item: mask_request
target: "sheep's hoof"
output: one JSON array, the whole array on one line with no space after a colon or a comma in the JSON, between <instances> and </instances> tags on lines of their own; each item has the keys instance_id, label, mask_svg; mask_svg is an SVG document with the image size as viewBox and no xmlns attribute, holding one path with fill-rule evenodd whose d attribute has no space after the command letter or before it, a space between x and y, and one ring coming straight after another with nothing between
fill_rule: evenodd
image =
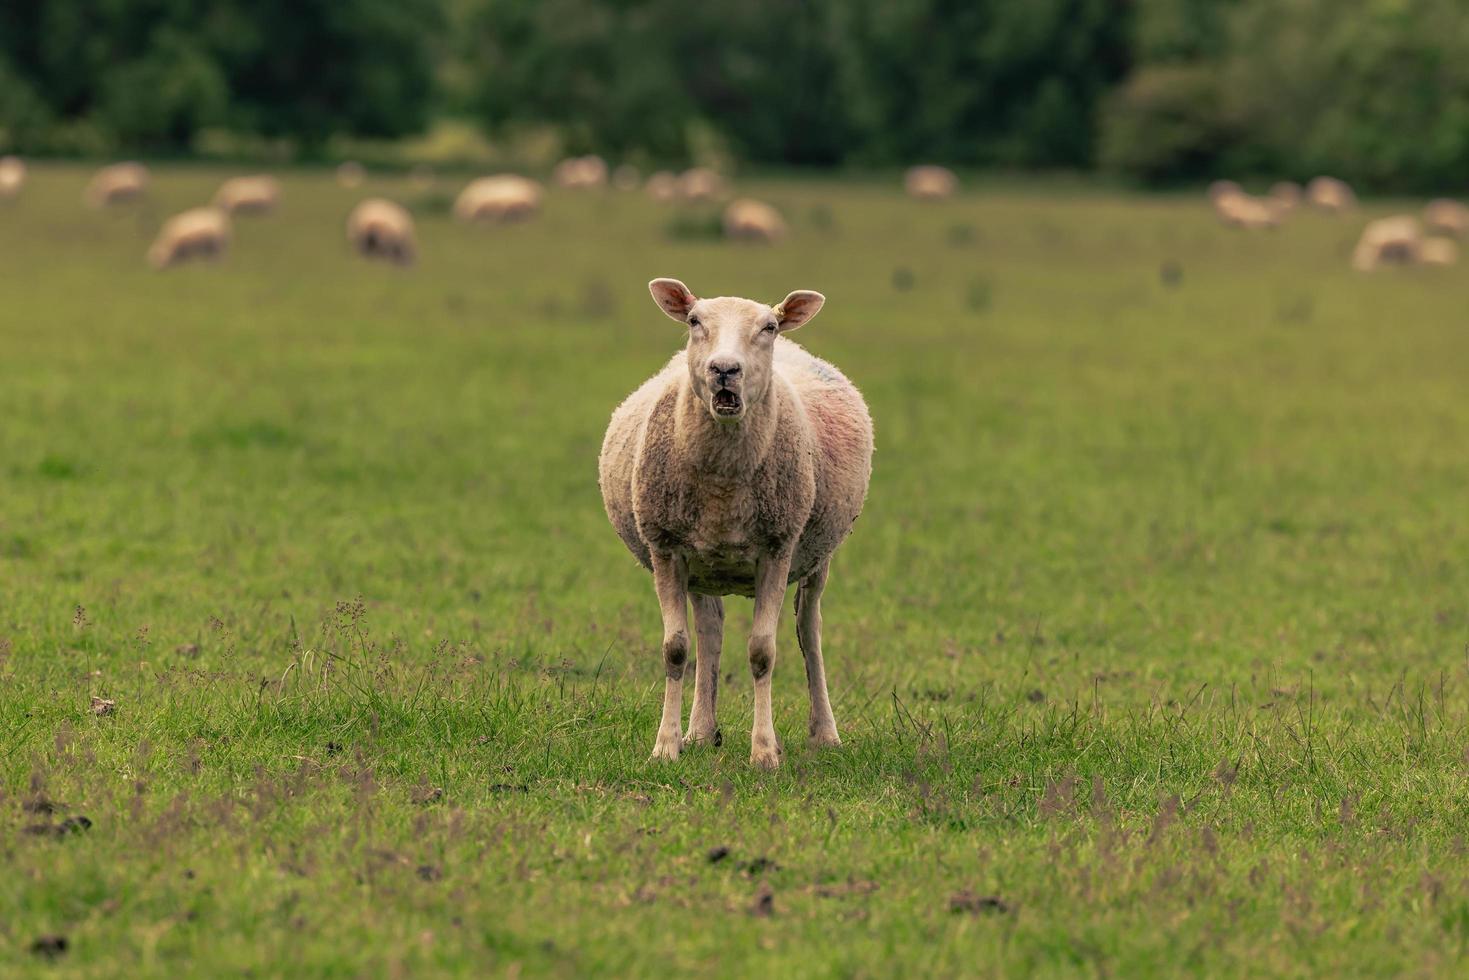
<instances>
[{"instance_id":1,"label":"sheep's hoof","mask_svg":"<svg viewBox=\"0 0 1469 980\"><path fill-rule=\"evenodd\" d=\"M722 731L717 727L711 732L695 732L692 728L683 740L683 747L686 749L704 745L717 747L722 745Z\"/></svg>"},{"instance_id":2,"label":"sheep's hoof","mask_svg":"<svg viewBox=\"0 0 1469 980\"><path fill-rule=\"evenodd\" d=\"M814 748L831 748L838 747L842 744L839 735L834 728L811 731L807 744Z\"/></svg>"},{"instance_id":3,"label":"sheep's hoof","mask_svg":"<svg viewBox=\"0 0 1469 980\"><path fill-rule=\"evenodd\" d=\"M660 732L655 742L654 748L650 757L651 761L675 761L679 758L682 741L676 729L671 735Z\"/></svg>"},{"instance_id":4,"label":"sheep's hoof","mask_svg":"<svg viewBox=\"0 0 1469 980\"><path fill-rule=\"evenodd\" d=\"M779 750L773 745L764 745L752 744L750 761L753 766L768 770L774 770L778 768L780 763Z\"/></svg>"}]
</instances>

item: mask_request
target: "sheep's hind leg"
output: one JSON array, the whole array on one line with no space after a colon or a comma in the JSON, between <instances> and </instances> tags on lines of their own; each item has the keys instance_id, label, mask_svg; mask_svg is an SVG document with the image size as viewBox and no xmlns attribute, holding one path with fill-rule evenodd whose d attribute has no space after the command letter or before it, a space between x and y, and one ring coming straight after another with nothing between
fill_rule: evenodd
<instances>
[{"instance_id":1,"label":"sheep's hind leg","mask_svg":"<svg viewBox=\"0 0 1469 980\"><path fill-rule=\"evenodd\" d=\"M791 555L760 558L756 569L754 623L748 647L750 667L754 684L754 707L751 743L751 763L772 770L779 765L780 748L773 725L771 684L776 655L775 633L787 586Z\"/></svg>"},{"instance_id":2,"label":"sheep's hind leg","mask_svg":"<svg viewBox=\"0 0 1469 980\"><path fill-rule=\"evenodd\" d=\"M684 747L700 744L720 745L722 739L717 723L716 709L719 665L722 645L724 615L721 597L693 594L691 598L695 631L697 637L694 700L684 741Z\"/></svg>"},{"instance_id":3,"label":"sheep's hind leg","mask_svg":"<svg viewBox=\"0 0 1469 980\"><path fill-rule=\"evenodd\" d=\"M660 605L664 628L662 648L665 671L665 688L661 719L651 758L655 760L676 760L680 755L683 676L689 648L687 622L687 566L682 558L675 555L661 556L651 555L655 587Z\"/></svg>"},{"instance_id":4,"label":"sheep's hind leg","mask_svg":"<svg viewBox=\"0 0 1469 980\"><path fill-rule=\"evenodd\" d=\"M820 601L826 584L829 568L829 558L799 583L796 598L797 639L804 657L810 697L809 740L811 745L821 747L837 746L841 744L829 699L821 647L821 620Z\"/></svg>"}]
</instances>

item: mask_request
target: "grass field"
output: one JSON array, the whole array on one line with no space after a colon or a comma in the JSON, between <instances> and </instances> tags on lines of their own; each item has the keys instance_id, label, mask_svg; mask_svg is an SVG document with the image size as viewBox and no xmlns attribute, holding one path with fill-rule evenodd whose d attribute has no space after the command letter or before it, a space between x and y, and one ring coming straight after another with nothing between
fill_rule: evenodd
<instances>
[{"instance_id":1,"label":"grass field","mask_svg":"<svg viewBox=\"0 0 1469 980\"><path fill-rule=\"evenodd\" d=\"M1469 280L1455 269L1353 276L1345 261L1362 219L1303 215L1273 235L1222 230L1199 198L1150 198L1047 185L976 187L949 205L917 206L886 184L782 180L748 188L786 208L793 234L770 250L668 234L669 214L635 195L552 193L539 221L499 230L451 224L440 196L421 203L422 263L402 273L348 255L341 223L357 196L318 174L288 175L280 214L239 221L228 261L153 274L142 254L162 216L207 197L224 172L164 168L145 208L100 214L81 207L82 169L38 168L23 197L0 208L0 974L93 976L460 975L1463 975L1469 954ZM674 765L649 764L662 691L653 587L607 525L596 486L596 454L610 410L682 343L644 288L664 274L703 292L776 300L794 287L823 290L827 309L794 338L840 366L867 394L879 446L868 509L836 560L825 602L827 670L844 747L819 753L805 747L805 684L787 608L774 687L786 762L775 774L749 768L748 601L731 600L720 748L690 750ZM406 184L382 179L365 189L414 199Z\"/></svg>"}]
</instances>

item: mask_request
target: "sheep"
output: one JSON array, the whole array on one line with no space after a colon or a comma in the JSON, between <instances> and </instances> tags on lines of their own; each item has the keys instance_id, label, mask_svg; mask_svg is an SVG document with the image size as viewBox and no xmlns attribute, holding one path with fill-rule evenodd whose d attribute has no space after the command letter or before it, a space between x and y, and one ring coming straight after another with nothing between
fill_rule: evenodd
<instances>
[{"instance_id":1,"label":"sheep","mask_svg":"<svg viewBox=\"0 0 1469 980\"><path fill-rule=\"evenodd\" d=\"M0 200L16 196L23 187L27 174L26 166L23 160L16 156L8 155L0 158Z\"/></svg>"},{"instance_id":2,"label":"sheep","mask_svg":"<svg viewBox=\"0 0 1469 980\"><path fill-rule=\"evenodd\" d=\"M149 178L147 168L137 162L122 162L103 167L93 177L87 187L85 197L89 204L98 208L135 199L145 194Z\"/></svg>"},{"instance_id":3,"label":"sheep","mask_svg":"<svg viewBox=\"0 0 1469 980\"><path fill-rule=\"evenodd\" d=\"M1339 179L1327 176L1318 176L1309 182L1306 189L1306 198L1308 203L1321 210L1335 213L1353 209L1356 204L1356 197L1350 186Z\"/></svg>"},{"instance_id":4,"label":"sheep","mask_svg":"<svg viewBox=\"0 0 1469 980\"><path fill-rule=\"evenodd\" d=\"M212 203L231 215L246 213L266 213L274 209L279 202L280 192L279 182L273 177L265 175L232 178L225 181L216 192Z\"/></svg>"},{"instance_id":5,"label":"sheep","mask_svg":"<svg viewBox=\"0 0 1469 980\"><path fill-rule=\"evenodd\" d=\"M1461 239L1469 228L1469 207L1456 200L1440 198L1430 201L1426 206L1424 212L1424 222L1431 233L1439 233Z\"/></svg>"},{"instance_id":6,"label":"sheep","mask_svg":"<svg viewBox=\"0 0 1469 980\"><path fill-rule=\"evenodd\" d=\"M355 189L364 183L366 176L365 168L359 163L355 161L345 161L336 168L335 175L338 186L348 189Z\"/></svg>"},{"instance_id":7,"label":"sheep","mask_svg":"<svg viewBox=\"0 0 1469 980\"><path fill-rule=\"evenodd\" d=\"M571 189L598 188L603 186L607 183L608 169L604 159L594 155L564 159L553 169L553 179L558 186Z\"/></svg>"},{"instance_id":8,"label":"sheep","mask_svg":"<svg viewBox=\"0 0 1469 980\"><path fill-rule=\"evenodd\" d=\"M775 630L788 585L796 584L797 636L805 661L810 698L809 737L816 747L841 744L826 687L821 645L820 599L827 582L831 556L850 531L862 508L871 474L873 427L862 395L841 372L781 335L808 322L825 304L820 292L795 290L773 307L742 298L699 299L678 279L654 279L648 286L660 310L688 327L686 347L614 410L599 458L599 482L607 515L622 541L642 566L652 572L662 615L665 692L652 758L676 760L682 747L722 741L716 721L716 693L723 628L722 595L754 597L754 624L747 651L755 690L750 762L765 769L778 767L781 751L772 722L771 678L776 656ZM694 698L687 734L681 737L682 689L689 644L686 603L691 599L698 642Z\"/></svg>"},{"instance_id":9,"label":"sheep","mask_svg":"<svg viewBox=\"0 0 1469 980\"><path fill-rule=\"evenodd\" d=\"M352 247L365 257L382 259L398 265L410 265L415 261L417 249L413 219L407 210L394 202L379 198L370 198L359 203L350 213L347 223L347 238Z\"/></svg>"},{"instance_id":10,"label":"sheep","mask_svg":"<svg viewBox=\"0 0 1469 980\"><path fill-rule=\"evenodd\" d=\"M918 200L932 201L950 198L957 190L959 184L956 176L949 168L933 165L921 165L908 168L904 177L904 187L908 196Z\"/></svg>"},{"instance_id":11,"label":"sheep","mask_svg":"<svg viewBox=\"0 0 1469 980\"><path fill-rule=\"evenodd\" d=\"M1303 195L1302 188L1297 184L1291 181L1281 181L1272 185L1268 192L1267 197L1275 206L1278 213L1283 216L1295 210L1300 204Z\"/></svg>"},{"instance_id":12,"label":"sheep","mask_svg":"<svg viewBox=\"0 0 1469 980\"><path fill-rule=\"evenodd\" d=\"M1239 192L1232 193L1226 192L1215 198L1213 202L1215 213L1225 225L1252 230L1273 229L1280 223L1280 205L1272 199L1255 197Z\"/></svg>"},{"instance_id":13,"label":"sheep","mask_svg":"<svg viewBox=\"0 0 1469 980\"><path fill-rule=\"evenodd\" d=\"M464 221L480 220L506 222L527 219L537 212L541 204L542 192L540 184L516 175L504 174L480 178L467 185L456 200L454 210L455 216Z\"/></svg>"},{"instance_id":14,"label":"sheep","mask_svg":"<svg viewBox=\"0 0 1469 980\"><path fill-rule=\"evenodd\" d=\"M1459 249L1457 243L1452 239L1440 237L1431 237L1424 240L1420 248L1419 260L1423 265L1440 266L1451 266L1457 263Z\"/></svg>"},{"instance_id":15,"label":"sheep","mask_svg":"<svg viewBox=\"0 0 1469 980\"><path fill-rule=\"evenodd\" d=\"M772 244L785 236L786 226L779 212L772 206L757 200L742 198L729 203L723 214L723 227L726 238Z\"/></svg>"},{"instance_id":16,"label":"sheep","mask_svg":"<svg viewBox=\"0 0 1469 980\"><path fill-rule=\"evenodd\" d=\"M1413 264L1420 261L1423 243L1422 231L1418 219L1410 215L1400 215L1374 220L1366 226L1353 252L1352 265L1357 271L1372 271L1388 264Z\"/></svg>"},{"instance_id":17,"label":"sheep","mask_svg":"<svg viewBox=\"0 0 1469 980\"><path fill-rule=\"evenodd\" d=\"M658 171L649 176L644 188L649 197L657 203L669 203L675 201L679 194L679 184L677 176L668 171Z\"/></svg>"},{"instance_id":18,"label":"sheep","mask_svg":"<svg viewBox=\"0 0 1469 980\"><path fill-rule=\"evenodd\" d=\"M166 221L147 253L148 262L156 269L164 269L195 258L217 259L226 252L230 239L230 224L228 215L218 207L207 206L184 211Z\"/></svg>"},{"instance_id":19,"label":"sheep","mask_svg":"<svg viewBox=\"0 0 1469 980\"><path fill-rule=\"evenodd\" d=\"M641 182L641 175L637 167L629 164L622 164L613 171L612 178L612 183L615 189L622 191L636 190Z\"/></svg>"},{"instance_id":20,"label":"sheep","mask_svg":"<svg viewBox=\"0 0 1469 980\"><path fill-rule=\"evenodd\" d=\"M716 201L725 194L725 186L723 178L713 170L703 167L694 167L683 172L678 179L678 197L686 202L697 203Z\"/></svg>"}]
</instances>

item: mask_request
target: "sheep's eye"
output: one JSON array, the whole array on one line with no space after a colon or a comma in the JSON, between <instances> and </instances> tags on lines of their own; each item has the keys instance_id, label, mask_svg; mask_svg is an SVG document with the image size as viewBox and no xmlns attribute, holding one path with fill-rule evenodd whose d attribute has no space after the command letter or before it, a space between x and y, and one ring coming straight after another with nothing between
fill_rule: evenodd
<instances>
[{"instance_id":1,"label":"sheep's eye","mask_svg":"<svg viewBox=\"0 0 1469 980\"><path fill-rule=\"evenodd\" d=\"M764 325L762 332L769 333L774 333L777 329L777 324L772 321Z\"/></svg>"},{"instance_id":2,"label":"sheep's eye","mask_svg":"<svg viewBox=\"0 0 1469 980\"><path fill-rule=\"evenodd\" d=\"M696 317L689 317L688 323L691 328L696 328L702 325L700 320Z\"/></svg>"}]
</instances>

